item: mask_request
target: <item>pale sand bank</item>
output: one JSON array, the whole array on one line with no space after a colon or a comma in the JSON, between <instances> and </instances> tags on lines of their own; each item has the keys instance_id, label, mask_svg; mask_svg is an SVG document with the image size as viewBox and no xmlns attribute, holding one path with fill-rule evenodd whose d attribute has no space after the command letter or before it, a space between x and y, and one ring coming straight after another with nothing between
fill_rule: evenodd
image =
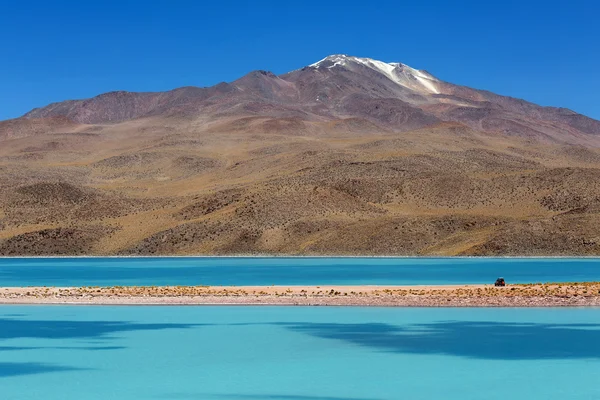
<instances>
[{"instance_id":1,"label":"pale sand bank","mask_svg":"<svg viewBox=\"0 0 600 400\"><path fill-rule=\"evenodd\" d=\"M489 285L419 286L251 286L225 287L187 286L152 287L116 287L100 288L96 287L64 288L30 287L22 288L0 288L0 304L68 304L113 305L292 305L432 307L549 307L572 306L600 306L600 282L583 283L518 285L499 287Z\"/></svg>"}]
</instances>

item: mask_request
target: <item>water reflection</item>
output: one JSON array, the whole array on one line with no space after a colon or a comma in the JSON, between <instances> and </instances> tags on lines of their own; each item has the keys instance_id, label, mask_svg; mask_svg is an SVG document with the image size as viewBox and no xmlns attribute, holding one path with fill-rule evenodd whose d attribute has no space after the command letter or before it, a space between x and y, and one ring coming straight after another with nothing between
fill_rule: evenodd
<instances>
[{"instance_id":1,"label":"water reflection","mask_svg":"<svg viewBox=\"0 0 600 400\"><path fill-rule=\"evenodd\" d=\"M0 318L0 340L7 339L33 338L44 339L75 339L79 338L83 339L96 338L110 339L112 334L122 332L152 330L177 329L185 329L197 326L197 324L167 323L150 323L146 324L123 321L93 321L61 320L31 320L7 318Z\"/></svg>"},{"instance_id":2,"label":"water reflection","mask_svg":"<svg viewBox=\"0 0 600 400\"><path fill-rule=\"evenodd\" d=\"M60 340L79 339L99 339L98 345L74 346L0 346L0 353L8 351L52 350L63 351L114 351L128 349L123 346L108 346L102 343L119 338L112 334L123 332L153 330L178 329L187 329L198 325L188 324L162 323L143 324L130 322L100 321L38 320L29 320L10 318L0 318L0 340L21 339L56 339ZM56 372L76 371L81 369L74 367L31 362L27 363L0 363L0 378L6 377Z\"/></svg>"},{"instance_id":3,"label":"water reflection","mask_svg":"<svg viewBox=\"0 0 600 400\"><path fill-rule=\"evenodd\" d=\"M82 370L83 369L56 365L30 362L32 363L4 363L0 363L0 378L19 376L53 372L61 372Z\"/></svg>"},{"instance_id":4,"label":"water reflection","mask_svg":"<svg viewBox=\"0 0 600 400\"><path fill-rule=\"evenodd\" d=\"M400 326L381 323L364 323L354 324L332 323L307 323L281 324L289 329L321 338L339 340L388 352L423 354L435 354L485 359L514 360L563 359L600 358L600 324L553 324L531 323L446 321L425 324Z\"/></svg>"}]
</instances>

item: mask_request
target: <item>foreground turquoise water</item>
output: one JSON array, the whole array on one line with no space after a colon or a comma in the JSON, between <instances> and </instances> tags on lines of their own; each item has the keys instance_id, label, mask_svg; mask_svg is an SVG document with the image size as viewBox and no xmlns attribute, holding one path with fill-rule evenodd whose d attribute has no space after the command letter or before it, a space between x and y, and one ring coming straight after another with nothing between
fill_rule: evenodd
<instances>
[{"instance_id":1,"label":"foreground turquoise water","mask_svg":"<svg viewBox=\"0 0 600 400\"><path fill-rule=\"evenodd\" d=\"M356 284L405 285L491 283L501 276L511 283L600 281L600 259L544 259L492 258L214 258L62 258L58 259L0 258L0 286L118 286L137 285L141 286L160 285L315 285L323 284L350 285Z\"/></svg>"},{"instance_id":2,"label":"foreground turquoise water","mask_svg":"<svg viewBox=\"0 0 600 400\"><path fill-rule=\"evenodd\" d=\"M51 400L111 399L320 400L446 399L599 399L600 392L600 309L439 309L255 307L140 307L2 306L0 310L0 397L4 400L42 399Z\"/></svg>"}]
</instances>

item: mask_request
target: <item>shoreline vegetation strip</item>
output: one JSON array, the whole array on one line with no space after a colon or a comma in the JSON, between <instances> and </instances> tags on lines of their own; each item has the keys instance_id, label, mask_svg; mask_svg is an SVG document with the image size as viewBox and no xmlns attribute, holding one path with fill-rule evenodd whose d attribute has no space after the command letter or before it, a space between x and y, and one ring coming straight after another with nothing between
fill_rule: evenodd
<instances>
[{"instance_id":1,"label":"shoreline vegetation strip","mask_svg":"<svg viewBox=\"0 0 600 400\"><path fill-rule=\"evenodd\" d=\"M453 307L523 307L600 306L600 282L580 282L576 283L517 284L498 287L491 285L402 286L336 286L332 285L312 286L142 286L86 287L58 288L54 287L34 287L0 288L0 304L40 304L157 305L215 305L219 304L236 305L302 305L432 307L448 306Z\"/></svg>"}]
</instances>

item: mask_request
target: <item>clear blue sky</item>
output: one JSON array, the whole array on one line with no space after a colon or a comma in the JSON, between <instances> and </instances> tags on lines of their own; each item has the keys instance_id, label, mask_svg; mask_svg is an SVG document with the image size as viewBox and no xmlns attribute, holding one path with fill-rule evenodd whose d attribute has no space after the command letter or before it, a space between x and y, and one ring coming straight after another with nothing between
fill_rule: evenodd
<instances>
[{"instance_id":1,"label":"clear blue sky","mask_svg":"<svg viewBox=\"0 0 600 400\"><path fill-rule=\"evenodd\" d=\"M0 0L0 119L17 117L31 109L56 101L89 97L112 90L160 91L188 85L207 86L237 78L252 70L265 69L279 74L310 64L330 54L341 53L403 63L428 71L444 80L529 100L544 105L564 106L600 120L600 6L596 0L519 0L336 1L318 0L289 1L273 0L240 1L76 0Z\"/></svg>"}]
</instances>

